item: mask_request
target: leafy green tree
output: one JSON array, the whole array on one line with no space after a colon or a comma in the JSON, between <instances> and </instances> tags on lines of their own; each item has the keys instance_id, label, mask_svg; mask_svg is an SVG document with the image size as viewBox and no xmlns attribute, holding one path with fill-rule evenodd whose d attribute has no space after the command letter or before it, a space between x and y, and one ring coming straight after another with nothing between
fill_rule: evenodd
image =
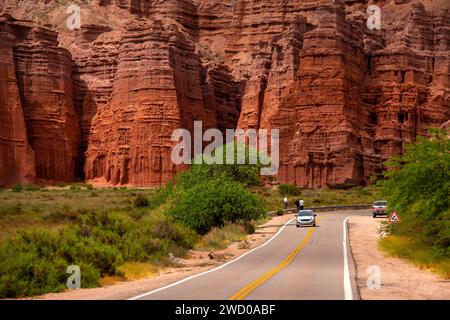
<instances>
[{"instance_id":1,"label":"leafy green tree","mask_svg":"<svg viewBox=\"0 0 450 320\"><path fill-rule=\"evenodd\" d=\"M228 179L230 178L216 176L216 177L202 181L187 189L182 190L179 195L179 200L169 209L168 214L192 229L201 234L205 234L214 227L222 227L226 222L249 221L254 220L264 216L265 210L257 196L247 189L241 183Z\"/></svg>"},{"instance_id":2,"label":"leafy green tree","mask_svg":"<svg viewBox=\"0 0 450 320\"><path fill-rule=\"evenodd\" d=\"M251 149L247 146L237 142L234 142L234 159L233 164L226 164L227 150L228 145L224 145L214 150L212 154L214 157L217 153L222 154L222 164L208 164L203 158L200 164L193 164L187 172L180 174L177 178L177 185L183 188L188 188L204 181L216 178L223 178L242 183L246 186L261 184L260 175L261 166L260 161L262 159L262 155L258 154L255 150ZM238 154L241 149L238 148L243 148L245 155L245 164L237 164ZM256 159L257 164L249 164L251 158Z\"/></svg>"},{"instance_id":3,"label":"leafy green tree","mask_svg":"<svg viewBox=\"0 0 450 320\"><path fill-rule=\"evenodd\" d=\"M411 236L432 248L440 254L450 256L450 142L448 130L435 129L430 131L430 138L419 137L416 143L409 144L404 155L395 157L386 163L389 169L384 175L385 179L378 182L381 187L382 196L388 200L391 208L399 213L402 220L400 224L389 227L389 231L394 234Z\"/></svg>"}]
</instances>

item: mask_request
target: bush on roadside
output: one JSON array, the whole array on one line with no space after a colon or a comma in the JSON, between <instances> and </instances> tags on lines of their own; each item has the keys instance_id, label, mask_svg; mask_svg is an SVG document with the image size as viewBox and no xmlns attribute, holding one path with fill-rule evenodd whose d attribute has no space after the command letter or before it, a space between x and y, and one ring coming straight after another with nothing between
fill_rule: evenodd
<instances>
[{"instance_id":1,"label":"bush on roadside","mask_svg":"<svg viewBox=\"0 0 450 320\"><path fill-rule=\"evenodd\" d=\"M156 193L150 197L149 206L150 209L154 209L165 203L168 198L172 195L174 190L173 183L169 182L166 186L167 187L157 189Z\"/></svg>"},{"instance_id":2,"label":"bush on roadside","mask_svg":"<svg viewBox=\"0 0 450 320\"><path fill-rule=\"evenodd\" d=\"M247 146L236 142L233 144L234 148L234 164L226 164L227 147L228 145L224 145L214 150L212 155L214 155L218 152L222 153L222 160L223 164L208 164L207 160L203 159L200 164L193 164L187 172L179 174L177 177L177 186L186 189L194 186L210 179L222 178L228 180L239 182L245 186L257 185L261 184L260 175L261 164L249 164L250 160L253 156L258 161L261 156ZM245 155L245 164L237 164L238 154Z\"/></svg>"},{"instance_id":3,"label":"bush on roadside","mask_svg":"<svg viewBox=\"0 0 450 320\"><path fill-rule=\"evenodd\" d=\"M93 191L91 190L95 190L94 186L91 184L87 184L85 185L86 189L86 190Z\"/></svg>"},{"instance_id":4,"label":"bush on roadside","mask_svg":"<svg viewBox=\"0 0 450 320\"><path fill-rule=\"evenodd\" d=\"M36 185L32 184L27 184L29 185L26 185L24 189L27 191L39 191L40 189L40 187Z\"/></svg>"},{"instance_id":5,"label":"bush on roadside","mask_svg":"<svg viewBox=\"0 0 450 320\"><path fill-rule=\"evenodd\" d=\"M186 190L182 190L178 199L172 207L168 210L168 214L192 229L201 234L205 234L214 227L222 227L226 222L247 221L255 220L265 215L265 210L257 196L247 189L240 183L223 178L216 177L215 179L209 179L197 184L193 187Z\"/></svg>"},{"instance_id":6,"label":"bush on roadside","mask_svg":"<svg viewBox=\"0 0 450 320\"><path fill-rule=\"evenodd\" d=\"M417 142L407 146L405 155L394 157L385 164L391 169L384 174L385 179L378 182L381 189L381 196L388 200L390 209L397 211L402 219L401 223L386 227L390 235L410 237L433 252L429 256L433 256L435 261L450 259L450 149L449 130L432 130L430 138L418 137Z\"/></svg>"},{"instance_id":7,"label":"bush on roadside","mask_svg":"<svg viewBox=\"0 0 450 320\"><path fill-rule=\"evenodd\" d=\"M283 196L300 196L302 193L300 189L297 185L291 184L280 184L278 187L279 194Z\"/></svg>"},{"instance_id":8,"label":"bush on roadside","mask_svg":"<svg viewBox=\"0 0 450 320\"><path fill-rule=\"evenodd\" d=\"M150 203L148 199L145 195L141 194L138 194L134 200L134 206L137 208L143 208L148 207Z\"/></svg>"},{"instance_id":9,"label":"bush on roadside","mask_svg":"<svg viewBox=\"0 0 450 320\"><path fill-rule=\"evenodd\" d=\"M14 238L7 239L0 244L0 298L22 297L50 292L58 292L63 290L68 276L66 272L67 267L71 265L79 265L81 270L81 283L83 288L98 286L101 277L109 275L121 276L120 266L127 262L137 262L157 264L170 264L169 253L181 255L193 246L199 238L195 233L176 223L169 218L160 214L151 215L138 222L129 217L126 213L117 212L96 213L82 214L74 224L59 231L52 231L39 228L20 233Z\"/></svg>"},{"instance_id":10,"label":"bush on roadside","mask_svg":"<svg viewBox=\"0 0 450 320\"><path fill-rule=\"evenodd\" d=\"M16 193L21 192L23 191L23 186L21 184L17 184L13 186L12 189L13 192L18 192Z\"/></svg>"}]
</instances>

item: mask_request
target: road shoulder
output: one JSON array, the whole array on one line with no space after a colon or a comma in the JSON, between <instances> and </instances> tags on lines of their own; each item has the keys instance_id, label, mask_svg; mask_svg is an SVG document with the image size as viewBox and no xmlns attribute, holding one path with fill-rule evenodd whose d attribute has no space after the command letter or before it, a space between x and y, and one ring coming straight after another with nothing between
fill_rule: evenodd
<instances>
[{"instance_id":1,"label":"road shoulder","mask_svg":"<svg viewBox=\"0 0 450 320\"><path fill-rule=\"evenodd\" d=\"M361 299L366 300L402 300L437 299L450 300L450 281L442 278L426 270L422 270L405 260L393 257L388 257L378 249L378 244L379 236L378 229L382 218L374 219L370 216L352 216L348 221L350 246L355 264L358 284ZM368 278L372 275L366 271L372 266L377 266L381 272L381 285L379 289L369 289L367 285Z\"/></svg>"}]
</instances>

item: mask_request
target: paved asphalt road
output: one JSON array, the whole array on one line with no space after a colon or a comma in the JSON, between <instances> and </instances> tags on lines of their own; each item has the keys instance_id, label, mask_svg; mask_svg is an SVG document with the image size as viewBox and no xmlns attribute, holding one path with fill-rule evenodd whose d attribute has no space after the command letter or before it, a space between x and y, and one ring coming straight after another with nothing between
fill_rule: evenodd
<instances>
[{"instance_id":1,"label":"paved asphalt road","mask_svg":"<svg viewBox=\"0 0 450 320\"><path fill-rule=\"evenodd\" d=\"M344 238L345 218L354 215L370 215L370 210L317 213L318 223L317 228L309 227L297 228L294 220L287 224L270 242L238 259L219 268L178 283L132 298L136 299L201 300L224 300L228 299L237 300L245 299L256 300L281 300L285 299L300 300L318 299L329 300L358 299L355 282L353 263L347 242ZM345 260L344 250L349 251ZM348 269L344 266L348 262Z\"/></svg>"}]
</instances>

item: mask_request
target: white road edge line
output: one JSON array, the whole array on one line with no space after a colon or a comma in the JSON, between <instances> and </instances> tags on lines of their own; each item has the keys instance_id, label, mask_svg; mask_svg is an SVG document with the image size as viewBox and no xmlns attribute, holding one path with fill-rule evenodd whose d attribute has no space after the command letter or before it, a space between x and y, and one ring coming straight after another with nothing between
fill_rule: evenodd
<instances>
[{"instance_id":1,"label":"white road edge line","mask_svg":"<svg viewBox=\"0 0 450 320\"><path fill-rule=\"evenodd\" d=\"M353 296L352 291L350 276L349 265L347 247L347 237L348 233L347 226L348 219L351 217L347 217L343 222L343 244L344 266L344 273L343 277L344 285L344 294L345 300L353 300Z\"/></svg>"},{"instance_id":2,"label":"white road edge line","mask_svg":"<svg viewBox=\"0 0 450 320\"><path fill-rule=\"evenodd\" d=\"M159 288L137 296L127 299L128 300L137 300L144 297L167 289L178 285L193 279L201 276L207 274L217 271L243 258L253 252L264 247L274 240L277 236L278 237L288 224L295 220L293 217L292 219L285 223L279 230L276 234L267 241L261 245L251 250L232 260L216 268L194 275L188 277L178 281L172 284Z\"/></svg>"}]
</instances>

